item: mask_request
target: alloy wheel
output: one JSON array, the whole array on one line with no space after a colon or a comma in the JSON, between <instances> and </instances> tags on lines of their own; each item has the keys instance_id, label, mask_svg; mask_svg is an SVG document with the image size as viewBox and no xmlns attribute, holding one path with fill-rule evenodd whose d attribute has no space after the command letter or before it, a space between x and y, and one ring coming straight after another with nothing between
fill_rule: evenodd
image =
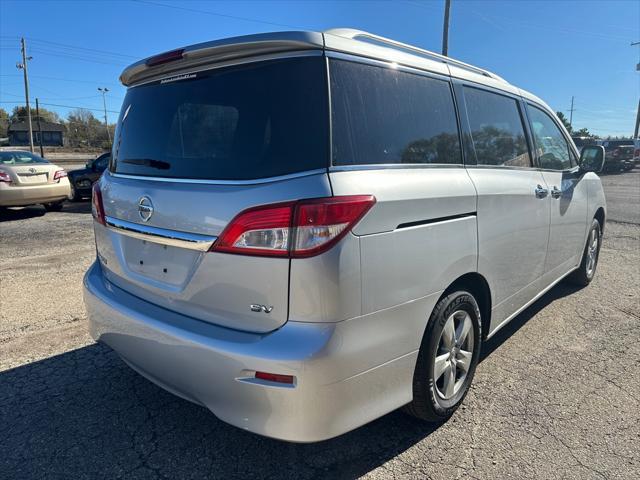
<instances>
[{"instance_id":1,"label":"alloy wheel","mask_svg":"<svg viewBox=\"0 0 640 480\"><path fill-rule=\"evenodd\" d=\"M597 262L598 252L599 236L597 230L597 228L593 228L590 233L587 250L586 275L590 278L594 275L595 267Z\"/></svg>"},{"instance_id":2,"label":"alloy wheel","mask_svg":"<svg viewBox=\"0 0 640 480\"><path fill-rule=\"evenodd\" d=\"M435 388L439 396L446 400L453 398L461 389L467 376L473 358L474 340L473 324L470 316L465 310L457 310L448 317L441 333L433 364L433 377L435 384Z\"/></svg>"}]
</instances>

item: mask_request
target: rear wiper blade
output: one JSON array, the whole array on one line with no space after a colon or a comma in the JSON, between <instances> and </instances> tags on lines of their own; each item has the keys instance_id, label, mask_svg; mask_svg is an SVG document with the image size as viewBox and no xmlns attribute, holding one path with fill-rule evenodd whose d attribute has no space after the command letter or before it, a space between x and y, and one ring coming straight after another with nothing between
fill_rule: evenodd
<instances>
[{"instance_id":1,"label":"rear wiper blade","mask_svg":"<svg viewBox=\"0 0 640 480\"><path fill-rule=\"evenodd\" d=\"M146 166L163 170L167 170L171 167L170 163L163 161L153 159L145 158L141 158L137 159L136 158L132 159L127 159L121 160L122 163L126 163L130 164Z\"/></svg>"}]
</instances>

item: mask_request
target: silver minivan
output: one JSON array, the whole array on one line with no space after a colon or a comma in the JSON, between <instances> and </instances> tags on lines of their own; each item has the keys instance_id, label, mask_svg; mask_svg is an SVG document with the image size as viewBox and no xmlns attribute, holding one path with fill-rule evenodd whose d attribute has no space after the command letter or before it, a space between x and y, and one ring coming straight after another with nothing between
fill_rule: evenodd
<instances>
[{"instance_id":1,"label":"silver minivan","mask_svg":"<svg viewBox=\"0 0 640 480\"><path fill-rule=\"evenodd\" d=\"M93 206L97 259L84 278L84 293L92 337L114 349L130 367L168 391L210 409L221 420L258 434L295 442L314 442L339 435L400 407L423 420L445 421L463 401L472 380L483 342L564 277L586 286L595 274L607 207L598 173L604 161L603 147L587 146L579 156L566 130L544 102L488 71L365 32L339 28L325 32L289 32L252 35L199 44L152 57L127 67L120 79L128 88L116 129L111 164L93 188Z\"/></svg>"}]
</instances>

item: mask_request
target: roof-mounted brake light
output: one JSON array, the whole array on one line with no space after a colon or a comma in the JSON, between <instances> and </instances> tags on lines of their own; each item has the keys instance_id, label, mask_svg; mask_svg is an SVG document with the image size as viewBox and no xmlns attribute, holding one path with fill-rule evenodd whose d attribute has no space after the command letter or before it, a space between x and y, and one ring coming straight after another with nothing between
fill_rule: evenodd
<instances>
[{"instance_id":1,"label":"roof-mounted brake light","mask_svg":"<svg viewBox=\"0 0 640 480\"><path fill-rule=\"evenodd\" d=\"M179 60L183 58L184 49L177 49L154 56L149 58L145 63L148 67L156 66L174 61Z\"/></svg>"}]
</instances>

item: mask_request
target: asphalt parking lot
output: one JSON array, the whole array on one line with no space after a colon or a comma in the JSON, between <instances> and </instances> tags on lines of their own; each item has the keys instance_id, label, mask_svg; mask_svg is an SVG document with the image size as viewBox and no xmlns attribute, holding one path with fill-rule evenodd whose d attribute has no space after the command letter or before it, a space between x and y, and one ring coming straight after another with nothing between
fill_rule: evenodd
<instances>
[{"instance_id":1,"label":"asphalt parking lot","mask_svg":"<svg viewBox=\"0 0 640 480\"><path fill-rule=\"evenodd\" d=\"M640 168L633 172L603 177L610 210L598 272L592 286L579 290L561 283L523 313L485 345L473 386L462 408L445 424L434 428L397 411L338 438L316 444L295 445L258 437L222 423L205 409L170 395L134 373L109 349L94 343L87 333L81 294L81 277L95 256L89 203L66 204L62 212L46 213L39 206L10 211L0 218L0 479L79 478L371 478L496 479L501 478L640 479Z\"/></svg>"}]
</instances>

